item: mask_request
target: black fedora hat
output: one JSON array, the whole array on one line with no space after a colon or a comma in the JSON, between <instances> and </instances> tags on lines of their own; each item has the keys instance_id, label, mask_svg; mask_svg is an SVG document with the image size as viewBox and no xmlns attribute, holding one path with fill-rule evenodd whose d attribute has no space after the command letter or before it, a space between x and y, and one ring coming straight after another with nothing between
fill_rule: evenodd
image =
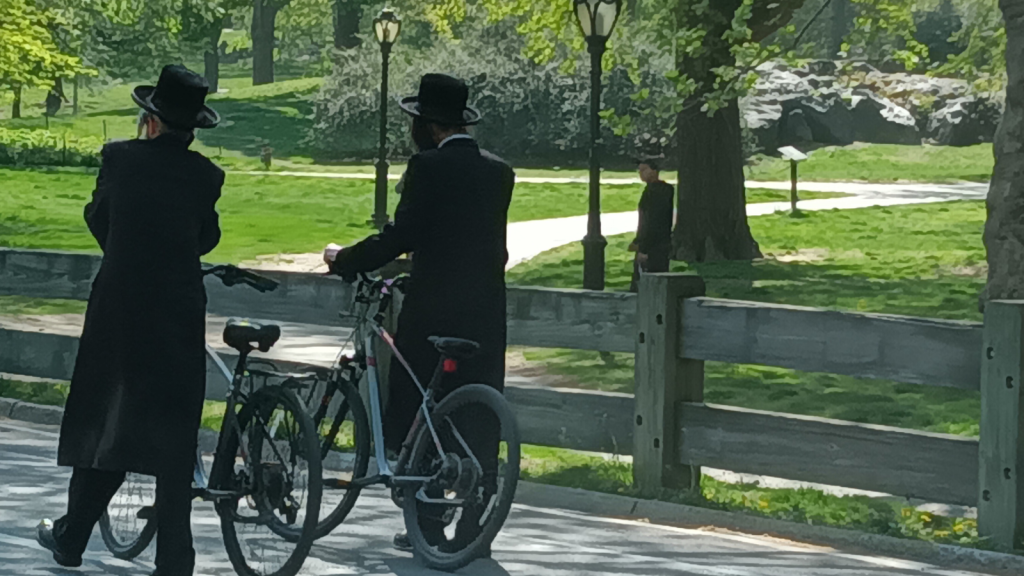
<instances>
[{"instance_id":1,"label":"black fedora hat","mask_svg":"<svg viewBox=\"0 0 1024 576\"><path fill-rule=\"evenodd\" d=\"M482 116L479 111L468 105L468 87L462 80L448 75L432 73L422 76L417 96L404 97L400 103L401 108L410 115L441 124L456 126L464 126L477 124Z\"/></svg>"},{"instance_id":2,"label":"black fedora hat","mask_svg":"<svg viewBox=\"0 0 1024 576\"><path fill-rule=\"evenodd\" d=\"M156 86L139 86L134 89L132 97L136 104L145 110L157 116L173 129L212 128L220 122L220 115L204 103L209 89L209 84L203 77L181 65L168 65L163 68Z\"/></svg>"}]
</instances>

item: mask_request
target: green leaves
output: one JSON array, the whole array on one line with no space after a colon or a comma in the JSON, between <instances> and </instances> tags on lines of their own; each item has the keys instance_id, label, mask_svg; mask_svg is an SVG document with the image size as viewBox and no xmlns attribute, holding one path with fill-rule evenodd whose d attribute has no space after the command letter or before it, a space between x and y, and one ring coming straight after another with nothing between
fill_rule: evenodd
<instances>
[{"instance_id":1,"label":"green leaves","mask_svg":"<svg viewBox=\"0 0 1024 576\"><path fill-rule=\"evenodd\" d=\"M0 85L9 87L26 86L51 87L56 78L70 76L88 72L79 59L60 50L49 29L60 22L60 15L53 11L39 8L28 0L0 0Z\"/></svg>"}]
</instances>

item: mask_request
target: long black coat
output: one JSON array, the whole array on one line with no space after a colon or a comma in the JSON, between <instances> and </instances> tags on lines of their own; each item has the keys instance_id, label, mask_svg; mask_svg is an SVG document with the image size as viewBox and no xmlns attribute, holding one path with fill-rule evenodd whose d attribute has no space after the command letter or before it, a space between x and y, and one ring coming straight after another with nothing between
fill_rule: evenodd
<instances>
[{"instance_id":1,"label":"long black coat","mask_svg":"<svg viewBox=\"0 0 1024 576\"><path fill-rule=\"evenodd\" d=\"M102 152L102 164L92 201L85 209L85 220L103 251L103 261L93 284L61 431L58 455L59 465L155 475L171 467L190 466L193 461L205 393L205 297L199 257L213 249L221 238L216 207L225 173L174 136L162 136L150 141L136 140L108 144Z\"/></svg>"},{"instance_id":2,"label":"long black coat","mask_svg":"<svg viewBox=\"0 0 1024 576\"><path fill-rule=\"evenodd\" d=\"M481 343L481 350L474 358L460 362L458 382L484 383L503 390L506 340L504 267L507 261L506 238L507 214L516 176L510 166L499 158L483 150L470 138L448 140L441 148L417 154L408 163L404 188L395 215L395 223L384 231L338 253L332 268L337 273L374 271L404 253L412 252L412 270L397 328L396 344L424 386L429 381L440 357L428 339L432 335L466 338ZM389 447L398 447L407 432L422 398L400 364L393 362L389 374L389 402L385 422L385 438Z\"/></svg>"}]
</instances>

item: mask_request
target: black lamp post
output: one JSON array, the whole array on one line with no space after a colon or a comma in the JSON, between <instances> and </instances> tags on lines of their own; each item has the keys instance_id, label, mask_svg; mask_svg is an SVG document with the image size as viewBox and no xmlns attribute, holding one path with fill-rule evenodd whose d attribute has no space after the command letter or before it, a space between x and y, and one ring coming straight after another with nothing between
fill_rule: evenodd
<instances>
[{"instance_id":1,"label":"black lamp post","mask_svg":"<svg viewBox=\"0 0 1024 576\"><path fill-rule=\"evenodd\" d=\"M605 285L605 257L604 253L607 242L601 233L600 188L600 160L599 156L600 136L601 63L608 39L613 31L621 6L621 0L573 0L577 21L586 40L591 58L591 111L590 126L591 138L589 168L590 176L588 223L587 234L582 242L584 249L584 289L603 290Z\"/></svg>"},{"instance_id":2,"label":"black lamp post","mask_svg":"<svg viewBox=\"0 0 1024 576\"><path fill-rule=\"evenodd\" d=\"M387 204L388 178L387 143L387 112L388 92L389 58L392 46L399 36L401 23L395 12L389 9L383 9L379 15L373 21L375 35L381 48L382 62L381 94L380 107L380 139L376 171L374 213L372 217L373 223L380 231L388 221Z\"/></svg>"}]
</instances>

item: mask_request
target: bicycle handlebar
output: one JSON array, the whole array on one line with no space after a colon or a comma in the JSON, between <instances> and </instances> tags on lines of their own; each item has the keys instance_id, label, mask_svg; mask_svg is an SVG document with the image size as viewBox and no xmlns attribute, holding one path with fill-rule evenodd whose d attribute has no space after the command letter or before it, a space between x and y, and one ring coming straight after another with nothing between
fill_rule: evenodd
<instances>
[{"instance_id":1,"label":"bicycle handlebar","mask_svg":"<svg viewBox=\"0 0 1024 576\"><path fill-rule=\"evenodd\" d=\"M203 269L203 275L213 275L221 279L224 285L230 287L239 284L244 284L253 288L262 293L273 291L280 285L277 281L237 267L233 265L217 265Z\"/></svg>"}]
</instances>

